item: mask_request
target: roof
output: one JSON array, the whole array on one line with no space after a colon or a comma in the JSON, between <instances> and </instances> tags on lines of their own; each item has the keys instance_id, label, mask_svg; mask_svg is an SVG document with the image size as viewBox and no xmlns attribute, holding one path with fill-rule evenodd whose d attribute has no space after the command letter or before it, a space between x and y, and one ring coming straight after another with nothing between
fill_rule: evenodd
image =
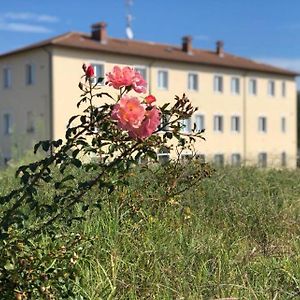
<instances>
[{"instance_id":1,"label":"roof","mask_svg":"<svg viewBox=\"0 0 300 300\"><path fill-rule=\"evenodd\" d=\"M57 46L108 53L127 55L152 59L180 62L210 66L234 69L245 71L251 71L289 76L299 76L296 72L276 67L233 55L225 52L223 57L221 57L214 51L198 49L193 48L192 54L184 52L181 47L150 42L140 41L124 39L108 38L107 43L104 44L92 39L91 36L83 33L75 32L69 32L53 38L22 48L0 55L1 58L14 54L30 50L47 46Z\"/></svg>"}]
</instances>

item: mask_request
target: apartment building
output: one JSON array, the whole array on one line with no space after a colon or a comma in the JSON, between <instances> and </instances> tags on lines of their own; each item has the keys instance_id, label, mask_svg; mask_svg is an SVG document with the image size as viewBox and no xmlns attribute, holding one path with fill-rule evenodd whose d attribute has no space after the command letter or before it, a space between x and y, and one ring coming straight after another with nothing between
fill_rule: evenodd
<instances>
[{"instance_id":1,"label":"apartment building","mask_svg":"<svg viewBox=\"0 0 300 300\"><path fill-rule=\"evenodd\" d=\"M100 76L111 70L114 65L130 65L140 71L149 83L148 91L156 96L160 104L174 101L174 95L187 94L194 105L200 108L191 119L184 120L184 131L189 132L195 122L198 130L205 128L206 141L197 143L196 149L199 159L211 160L220 165L227 163L235 165L246 164L256 164L260 166L279 166L292 168L296 166L297 132L296 91L295 72L259 63L227 53L222 42L217 42L215 50L194 49L192 45L192 38L188 36L184 37L180 46L166 45L149 42L112 38L108 36L106 23L93 24L91 34L70 32L36 44L0 55L0 146L1 164L5 163L12 157L12 149L15 145L24 149L32 146L32 142L42 139L55 139L63 137L69 117L77 113L76 103L79 98L78 82L82 74L81 66L84 62L94 65L96 75ZM165 160L170 154L161 152L158 157ZM189 157L191 153L185 152L182 157Z\"/></svg>"}]
</instances>

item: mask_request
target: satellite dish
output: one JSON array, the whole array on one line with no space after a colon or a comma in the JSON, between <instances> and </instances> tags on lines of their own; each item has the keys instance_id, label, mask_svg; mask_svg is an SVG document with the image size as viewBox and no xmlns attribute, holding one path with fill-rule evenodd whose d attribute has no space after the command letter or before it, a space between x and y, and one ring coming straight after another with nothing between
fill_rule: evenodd
<instances>
[{"instance_id":1,"label":"satellite dish","mask_svg":"<svg viewBox=\"0 0 300 300\"><path fill-rule=\"evenodd\" d=\"M132 29L130 27L126 27L126 34L127 38L131 40L132 38L133 40L134 35Z\"/></svg>"}]
</instances>

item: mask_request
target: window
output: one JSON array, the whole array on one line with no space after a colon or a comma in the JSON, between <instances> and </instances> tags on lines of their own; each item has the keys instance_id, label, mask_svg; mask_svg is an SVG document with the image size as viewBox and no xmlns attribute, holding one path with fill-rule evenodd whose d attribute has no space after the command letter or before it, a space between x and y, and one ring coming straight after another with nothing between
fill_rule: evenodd
<instances>
[{"instance_id":1,"label":"window","mask_svg":"<svg viewBox=\"0 0 300 300\"><path fill-rule=\"evenodd\" d=\"M256 79L250 79L249 82L249 94L252 95L256 95L257 93L257 83Z\"/></svg>"},{"instance_id":2,"label":"window","mask_svg":"<svg viewBox=\"0 0 300 300\"><path fill-rule=\"evenodd\" d=\"M205 122L204 115L196 115L195 119L196 125L196 129L197 131L201 131L205 129Z\"/></svg>"},{"instance_id":3,"label":"window","mask_svg":"<svg viewBox=\"0 0 300 300\"><path fill-rule=\"evenodd\" d=\"M267 118L265 117L259 117L258 120L258 131L260 132L262 132L266 133L267 131Z\"/></svg>"},{"instance_id":4,"label":"window","mask_svg":"<svg viewBox=\"0 0 300 300\"><path fill-rule=\"evenodd\" d=\"M145 80L147 80L147 71L146 67L138 66L134 68L136 69L135 70L140 73Z\"/></svg>"},{"instance_id":5,"label":"window","mask_svg":"<svg viewBox=\"0 0 300 300\"><path fill-rule=\"evenodd\" d=\"M6 135L10 135L12 132L12 121L11 114L7 113L6 112L3 116L4 126L4 134Z\"/></svg>"},{"instance_id":6,"label":"window","mask_svg":"<svg viewBox=\"0 0 300 300\"><path fill-rule=\"evenodd\" d=\"M188 153L184 154L181 154L180 157L183 162L187 162L192 160L193 159L193 155L191 154L186 154Z\"/></svg>"},{"instance_id":7,"label":"window","mask_svg":"<svg viewBox=\"0 0 300 300\"><path fill-rule=\"evenodd\" d=\"M214 155L214 164L219 167L223 167L224 165L224 155L222 154L218 154Z\"/></svg>"},{"instance_id":8,"label":"window","mask_svg":"<svg viewBox=\"0 0 300 300\"><path fill-rule=\"evenodd\" d=\"M271 96L275 96L275 82L273 80L269 80L268 83L268 95Z\"/></svg>"},{"instance_id":9,"label":"window","mask_svg":"<svg viewBox=\"0 0 300 300\"><path fill-rule=\"evenodd\" d=\"M223 116L217 115L215 115L213 121L214 119L213 127L215 132L223 132Z\"/></svg>"},{"instance_id":10,"label":"window","mask_svg":"<svg viewBox=\"0 0 300 300\"><path fill-rule=\"evenodd\" d=\"M267 153L263 152L262 152L258 154L258 166L261 167L266 167L267 165Z\"/></svg>"},{"instance_id":11,"label":"window","mask_svg":"<svg viewBox=\"0 0 300 300\"><path fill-rule=\"evenodd\" d=\"M168 115L163 115L161 119L161 129L166 131L169 130L169 126L168 124L170 120L170 116Z\"/></svg>"},{"instance_id":12,"label":"window","mask_svg":"<svg viewBox=\"0 0 300 300\"><path fill-rule=\"evenodd\" d=\"M33 85L35 80L35 66L32 64L26 64L25 67L25 81L26 85Z\"/></svg>"},{"instance_id":13,"label":"window","mask_svg":"<svg viewBox=\"0 0 300 300\"><path fill-rule=\"evenodd\" d=\"M281 89L282 95L282 97L286 97L286 82L284 81L282 81Z\"/></svg>"},{"instance_id":14,"label":"window","mask_svg":"<svg viewBox=\"0 0 300 300\"><path fill-rule=\"evenodd\" d=\"M239 153L235 153L231 155L231 162L232 166L241 166L241 155Z\"/></svg>"},{"instance_id":15,"label":"window","mask_svg":"<svg viewBox=\"0 0 300 300\"><path fill-rule=\"evenodd\" d=\"M286 119L287 118L283 117L281 119L281 132L284 133L286 132Z\"/></svg>"},{"instance_id":16,"label":"window","mask_svg":"<svg viewBox=\"0 0 300 300\"><path fill-rule=\"evenodd\" d=\"M93 79L93 83L96 84L99 78L103 78L105 77L104 72L104 64L92 64L92 65L94 69L94 74L95 78ZM104 84L104 81L103 81L98 84Z\"/></svg>"},{"instance_id":17,"label":"window","mask_svg":"<svg viewBox=\"0 0 300 300\"><path fill-rule=\"evenodd\" d=\"M182 123L182 132L188 133L191 132L192 126L191 118L187 118L189 119L185 119L181 121Z\"/></svg>"},{"instance_id":18,"label":"window","mask_svg":"<svg viewBox=\"0 0 300 300\"><path fill-rule=\"evenodd\" d=\"M194 73L189 73L188 76L188 89L193 91L197 91L198 89L198 75Z\"/></svg>"},{"instance_id":19,"label":"window","mask_svg":"<svg viewBox=\"0 0 300 300\"><path fill-rule=\"evenodd\" d=\"M34 133L35 130L34 123L33 115L32 111L28 111L27 114L27 132L30 133Z\"/></svg>"},{"instance_id":20,"label":"window","mask_svg":"<svg viewBox=\"0 0 300 300\"><path fill-rule=\"evenodd\" d=\"M12 73L10 68L6 67L3 70L3 87L6 88L11 88L12 84Z\"/></svg>"},{"instance_id":21,"label":"window","mask_svg":"<svg viewBox=\"0 0 300 300\"><path fill-rule=\"evenodd\" d=\"M223 77L219 75L215 75L214 78L214 91L217 92L222 93L223 91Z\"/></svg>"},{"instance_id":22,"label":"window","mask_svg":"<svg viewBox=\"0 0 300 300\"><path fill-rule=\"evenodd\" d=\"M236 77L232 77L234 78L231 78L231 93L235 95L239 94L240 92L240 79Z\"/></svg>"},{"instance_id":23,"label":"window","mask_svg":"<svg viewBox=\"0 0 300 300\"><path fill-rule=\"evenodd\" d=\"M281 165L282 167L286 167L287 165L287 157L286 152L282 152L281 155Z\"/></svg>"},{"instance_id":24,"label":"window","mask_svg":"<svg viewBox=\"0 0 300 300\"><path fill-rule=\"evenodd\" d=\"M231 131L234 132L240 132L240 117L238 116L232 116L231 119Z\"/></svg>"},{"instance_id":25,"label":"window","mask_svg":"<svg viewBox=\"0 0 300 300\"><path fill-rule=\"evenodd\" d=\"M163 70L159 70L158 73L158 88L163 89L168 89L168 72Z\"/></svg>"},{"instance_id":26,"label":"window","mask_svg":"<svg viewBox=\"0 0 300 300\"><path fill-rule=\"evenodd\" d=\"M168 163L170 159L169 149L168 149L165 147L163 147L157 154L157 158L159 162L159 163L164 164Z\"/></svg>"}]
</instances>

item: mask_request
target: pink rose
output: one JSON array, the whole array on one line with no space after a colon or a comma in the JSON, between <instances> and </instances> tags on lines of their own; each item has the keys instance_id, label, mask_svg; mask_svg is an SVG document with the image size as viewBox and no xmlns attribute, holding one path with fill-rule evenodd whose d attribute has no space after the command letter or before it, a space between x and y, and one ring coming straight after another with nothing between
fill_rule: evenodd
<instances>
[{"instance_id":1,"label":"pink rose","mask_svg":"<svg viewBox=\"0 0 300 300\"><path fill-rule=\"evenodd\" d=\"M128 87L132 88L138 93L145 93L147 84L146 82L139 72L135 71L134 69L129 67L125 67L121 68L117 66L114 66L113 71L106 74L107 78L107 85L112 86L116 89L120 89L122 87Z\"/></svg>"},{"instance_id":2,"label":"pink rose","mask_svg":"<svg viewBox=\"0 0 300 300\"><path fill-rule=\"evenodd\" d=\"M135 129L135 128L139 128L141 124L144 119L145 112L145 108L140 102L138 98L125 95L120 100L117 104L115 104L111 114L112 118L113 119L118 121L118 126L123 129L126 130L131 131Z\"/></svg>"},{"instance_id":3,"label":"pink rose","mask_svg":"<svg viewBox=\"0 0 300 300\"><path fill-rule=\"evenodd\" d=\"M146 110L145 116L143 122L142 122L140 127L134 130L134 135L140 139L144 139L152 135L155 130L157 129L160 124L160 111L156 108L158 107L153 106L150 110Z\"/></svg>"}]
</instances>

